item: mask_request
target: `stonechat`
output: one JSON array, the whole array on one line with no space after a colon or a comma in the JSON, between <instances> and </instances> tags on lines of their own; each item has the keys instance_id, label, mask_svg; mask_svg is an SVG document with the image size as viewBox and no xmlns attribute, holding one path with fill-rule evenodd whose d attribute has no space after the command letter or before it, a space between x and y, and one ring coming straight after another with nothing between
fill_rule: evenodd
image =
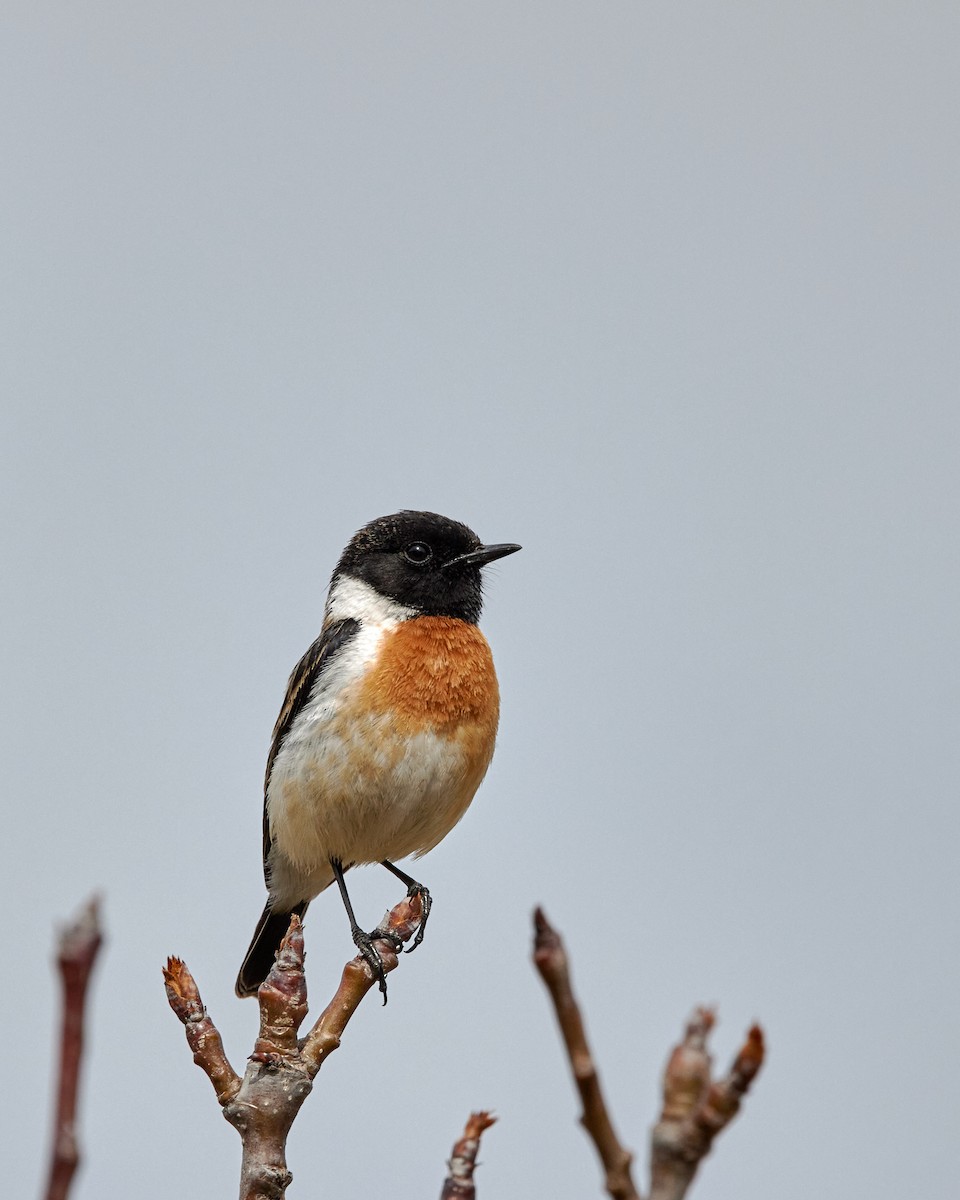
<instances>
[{"instance_id":1,"label":"stonechat","mask_svg":"<svg viewBox=\"0 0 960 1200\"><path fill-rule=\"evenodd\" d=\"M421 942L432 902L426 888L395 865L395 861L429 852L464 815L491 762L499 718L499 690L489 645L477 626L482 607L482 567L521 548L514 544L484 545L466 525L431 512L403 511L368 523L352 537L333 572L320 635L294 669L273 734L264 784L263 861L268 899L235 985L238 996L254 995L269 971L293 913L303 916L311 900L336 881L349 919L353 941L374 970L386 1001L384 968L374 941L383 931L364 932L356 921L344 875L354 865L379 863L421 897L423 917L411 950Z\"/></svg>"}]
</instances>

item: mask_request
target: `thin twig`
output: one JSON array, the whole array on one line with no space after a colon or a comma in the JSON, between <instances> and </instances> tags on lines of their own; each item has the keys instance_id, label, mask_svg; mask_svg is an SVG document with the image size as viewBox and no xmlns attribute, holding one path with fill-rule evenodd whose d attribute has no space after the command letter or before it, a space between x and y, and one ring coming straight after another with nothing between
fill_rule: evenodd
<instances>
[{"instance_id":1,"label":"thin twig","mask_svg":"<svg viewBox=\"0 0 960 1200\"><path fill-rule=\"evenodd\" d=\"M179 958L171 957L163 971L166 992L169 1004L184 1025L188 1043L194 1055L194 1062L203 1069L213 1085L219 1102L224 1105L234 1098L240 1087L241 1080L226 1058L221 1037L202 1003L196 983L185 964Z\"/></svg>"},{"instance_id":2,"label":"thin twig","mask_svg":"<svg viewBox=\"0 0 960 1200\"><path fill-rule=\"evenodd\" d=\"M455 1143L451 1158L448 1164L449 1174L444 1183L440 1200L475 1200L476 1192L474 1173L482 1133L496 1122L496 1118L486 1111L472 1113L467 1122L462 1137Z\"/></svg>"},{"instance_id":3,"label":"thin twig","mask_svg":"<svg viewBox=\"0 0 960 1200\"><path fill-rule=\"evenodd\" d=\"M63 988L63 1006L59 1076L51 1163L46 1200L66 1200L80 1160L77 1136L77 1110L80 1069L83 1051L85 1002L91 974L103 939L99 918L99 900L93 896L73 922L62 929L59 936L57 963Z\"/></svg>"},{"instance_id":4,"label":"thin twig","mask_svg":"<svg viewBox=\"0 0 960 1200\"><path fill-rule=\"evenodd\" d=\"M600 1084L599 1077L586 1036L583 1019L572 989L568 958L560 937L539 906L534 913L534 962L551 996L583 1109L581 1123L593 1142L605 1171L605 1186L613 1200L641 1200L630 1173L633 1156L620 1142L613 1127Z\"/></svg>"},{"instance_id":5,"label":"thin twig","mask_svg":"<svg viewBox=\"0 0 960 1200\"><path fill-rule=\"evenodd\" d=\"M302 1056L314 1076L328 1056L338 1048L344 1030L360 1003L377 981L374 972L365 958L359 955L346 964L336 993L319 1017L303 1042ZM422 918L421 897L417 894L400 902L387 916L379 927L388 929L406 943L418 929ZM389 940L378 940L376 944L386 973L395 969L398 964L397 952Z\"/></svg>"}]
</instances>

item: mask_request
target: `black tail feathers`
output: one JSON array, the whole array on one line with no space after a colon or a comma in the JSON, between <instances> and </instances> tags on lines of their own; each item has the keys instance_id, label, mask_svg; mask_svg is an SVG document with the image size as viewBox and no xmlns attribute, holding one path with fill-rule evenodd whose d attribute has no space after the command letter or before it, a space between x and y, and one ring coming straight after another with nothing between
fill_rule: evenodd
<instances>
[{"instance_id":1,"label":"black tail feathers","mask_svg":"<svg viewBox=\"0 0 960 1200\"><path fill-rule=\"evenodd\" d=\"M308 906L309 901L305 901L286 912L275 912L267 904L259 921L236 982L236 995L242 998L255 995L272 967L280 944L288 929L291 915L295 913L302 918Z\"/></svg>"}]
</instances>

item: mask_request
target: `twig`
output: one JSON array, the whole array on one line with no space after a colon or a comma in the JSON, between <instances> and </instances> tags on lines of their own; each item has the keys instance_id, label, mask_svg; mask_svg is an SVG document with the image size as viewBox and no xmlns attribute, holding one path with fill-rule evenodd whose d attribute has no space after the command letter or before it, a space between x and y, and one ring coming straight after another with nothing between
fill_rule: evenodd
<instances>
[{"instance_id":1,"label":"twig","mask_svg":"<svg viewBox=\"0 0 960 1200\"><path fill-rule=\"evenodd\" d=\"M448 1164L449 1174L444 1183L440 1200L475 1200L476 1192L474 1173L482 1133L496 1122L496 1118L486 1111L471 1114L466 1124L462 1137L455 1143L451 1158Z\"/></svg>"},{"instance_id":2,"label":"twig","mask_svg":"<svg viewBox=\"0 0 960 1200\"><path fill-rule=\"evenodd\" d=\"M759 1025L753 1025L726 1079L711 1081L711 1059L705 1047L715 1019L710 1009L699 1008L688 1023L683 1040L672 1052L663 1079L663 1106L660 1119L652 1131L651 1186L648 1200L683 1200L703 1158L708 1154L714 1138L730 1123L764 1060L764 1038ZM621 1146L613 1128L584 1031L583 1020L570 983L569 963L562 941L539 907L535 912L534 962L551 995L583 1107L581 1122L594 1143L605 1171L607 1192L616 1200L641 1200L630 1174L632 1154Z\"/></svg>"},{"instance_id":3,"label":"twig","mask_svg":"<svg viewBox=\"0 0 960 1200\"><path fill-rule=\"evenodd\" d=\"M171 957L163 971L168 1002L185 1027L187 1041L194 1055L194 1062L203 1069L213 1085L219 1102L223 1106L235 1097L240 1088L241 1080L226 1058L221 1037L202 1003L196 983L185 964L179 958Z\"/></svg>"},{"instance_id":4,"label":"twig","mask_svg":"<svg viewBox=\"0 0 960 1200\"><path fill-rule=\"evenodd\" d=\"M377 980L365 958L359 955L345 965L337 992L315 1023L303 1043L302 1056L310 1069L312 1078L329 1055L339 1047L343 1031L364 997ZM387 916L379 927L388 929L406 943L419 928L422 917L421 899L418 894L400 902ZM392 971L398 964L397 953L389 941L381 940L376 943L386 972Z\"/></svg>"},{"instance_id":5,"label":"twig","mask_svg":"<svg viewBox=\"0 0 960 1200\"><path fill-rule=\"evenodd\" d=\"M549 923L542 909L538 907L534 914L534 962L551 996L583 1109L581 1123L593 1142L604 1168L606 1189L613 1200L641 1200L630 1173L633 1156L619 1141L610 1118L586 1035L582 1016L571 986L568 958L560 936Z\"/></svg>"},{"instance_id":6,"label":"twig","mask_svg":"<svg viewBox=\"0 0 960 1200\"><path fill-rule=\"evenodd\" d=\"M288 1133L325 1059L339 1046L343 1030L377 978L364 958L359 955L344 967L339 988L304 1040L298 1040L298 1030L307 1013L302 925L294 915L271 970L258 992L260 1031L242 1080L227 1060L219 1033L206 1012L192 976L180 959L171 958L163 971L169 1004L183 1024L194 1059L211 1081L226 1119L239 1131L243 1147L240 1200L281 1200L292 1179L284 1155ZM405 943L413 936L422 919L421 899L418 894L399 903L380 925ZM395 944L386 938L375 941L386 973L399 965Z\"/></svg>"},{"instance_id":7,"label":"twig","mask_svg":"<svg viewBox=\"0 0 960 1200\"><path fill-rule=\"evenodd\" d=\"M103 939L99 919L99 900L93 896L71 924L62 929L59 936L57 962L63 988L63 1010L59 1075L51 1165L45 1200L66 1200L80 1160L76 1125L80 1068L83 1050L85 1002L90 978Z\"/></svg>"},{"instance_id":8,"label":"twig","mask_svg":"<svg viewBox=\"0 0 960 1200\"><path fill-rule=\"evenodd\" d=\"M660 1119L652 1131L651 1188L650 1200L683 1200L700 1164L710 1150L713 1140L730 1122L738 1111L740 1102L762 1065L765 1051L763 1033L758 1025L752 1026L726 1078L711 1082L711 1059L706 1048L707 1037L714 1023L714 1014L709 1008L698 1008L688 1023L683 1040L674 1050L668 1062L663 1081L663 1107Z\"/></svg>"}]
</instances>

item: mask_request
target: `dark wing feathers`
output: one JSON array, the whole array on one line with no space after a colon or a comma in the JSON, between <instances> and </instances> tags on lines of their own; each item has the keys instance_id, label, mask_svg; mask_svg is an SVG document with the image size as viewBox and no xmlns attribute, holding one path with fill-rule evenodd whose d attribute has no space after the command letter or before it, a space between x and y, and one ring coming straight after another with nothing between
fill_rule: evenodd
<instances>
[{"instance_id":1,"label":"dark wing feathers","mask_svg":"<svg viewBox=\"0 0 960 1200\"><path fill-rule=\"evenodd\" d=\"M356 635L360 627L359 622L348 618L325 625L319 636L309 648L294 669L289 679L285 698L275 725L266 767L264 783L263 846L265 873L271 843L266 802L266 793L275 759L287 734L304 704L308 701L317 680L333 656Z\"/></svg>"}]
</instances>

